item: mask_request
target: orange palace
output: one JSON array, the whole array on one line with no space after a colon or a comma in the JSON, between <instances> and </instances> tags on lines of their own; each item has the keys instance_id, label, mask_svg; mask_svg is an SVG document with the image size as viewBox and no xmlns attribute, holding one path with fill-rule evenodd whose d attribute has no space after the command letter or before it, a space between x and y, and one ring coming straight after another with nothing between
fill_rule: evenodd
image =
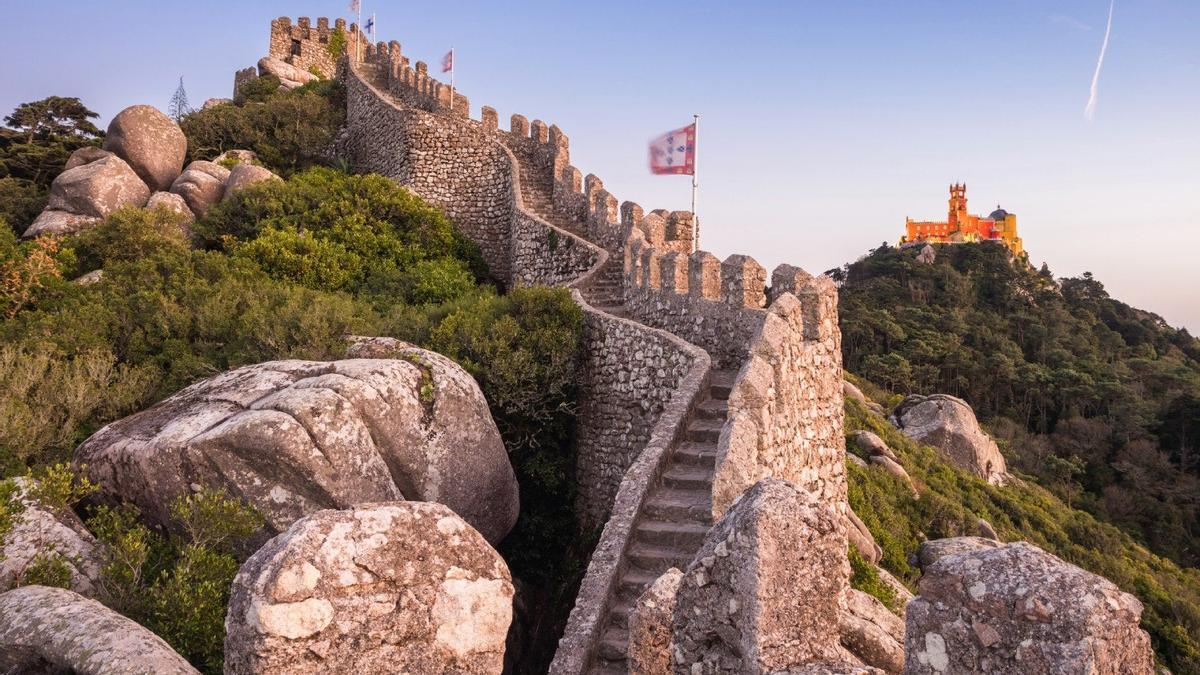
<instances>
[{"instance_id":1,"label":"orange palace","mask_svg":"<svg viewBox=\"0 0 1200 675\"><path fill-rule=\"evenodd\" d=\"M998 207L987 218L967 213L966 184L952 184L950 188L948 221L916 221L906 218L906 235L900 240L901 245L921 243L964 243L991 240L1002 241L1015 255L1023 252L1022 240L1017 233L1016 216Z\"/></svg>"}]
</instances>

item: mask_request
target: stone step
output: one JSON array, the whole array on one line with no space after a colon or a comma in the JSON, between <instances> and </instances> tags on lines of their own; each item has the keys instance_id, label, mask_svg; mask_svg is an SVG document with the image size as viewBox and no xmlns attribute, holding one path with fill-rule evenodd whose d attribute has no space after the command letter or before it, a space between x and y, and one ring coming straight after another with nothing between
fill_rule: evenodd
<instances>
[{"instance_id":1,"label":"stone step","mask_svg":"<svg viewBox=\"0 0 1200 675\"><path fill-rule=\"evenodd\" d=\"M704 466L710 468L715 467L716 443L707 443L685 442L678 446L673 453L672 461L680 463Z\"/></svg>"},{"instance_id":2,"label":"stone step","mask_svg":"<svg viewBox=\"0 0 1200 675\"><path fill-rule=\"evenodd\" d=\"M629 567L623 574L618 582L617 599L635 603L647 586L655 581L660 576L662 572L653 572L633 567Z\"/></svg>"},{"instance_id":3,"label":"stone step","mask_svg":"<svg viewBox=\"0 0 1200 675\"><path fill-rule=\"evenodd\" d=\"M673 488L702 489L711 489L713 474L712 469L699 465L678 464L668 468L662 475L663 485Z\"/></svg>"},{"instance_id":4,"label":"stone step","mask_svg":"<svg viewBox=\"0 0 1200 675\"><path fill-rule=\"evenodd\" d=\"M626 660L616 661L612 661L605 659L596 659L592 664L588 671L589 675L628 675L628 667Z\"/></svg>"},{"instance_id":5,"label":"stone step","mask_svg":"<svg viewBox=\"0 0 1200 675\"><path fill-rule=\"evenodd\" d=\"M672 567L683 569L691 563L695 552L669 546L657 546L641 543L634 543L627 552L627 559L633 564L645 570L663 572Z\"/></svg>"},{"instance_id":6,"label":"stone step","mask_svg":"<svg viewBox=\"0 0 1200 675\"><path fill-rule=\"evenodd\" d=\"M669 545L693 551L698 550L704 537L711 528L709 524L692 521L683 522L664 520L642 519L635 526L635 539L653 544Z\"/></svg>"},{"instance_id":7,"label":"stone step","mask_svg":"<svg viewBox=\"0 0 1200 675\"><path fill-rule=\"evenodd\" d=\"M710 392L713 398L723 400L728 399L735 379L737 374L736 371L714 371L710 377Z\"/></svg>"},{"instance_id":8,"label":"stone step","mask_svg":"<svg viewBox=\"0 0 1200 675\"><path fill-rule=\"evenodd\" d=\"M597 646L597 656L612 661L621 661L627 658L628 630L620 627L610 626L602 635Z\"/></svg>"},{"instance_id":9,"label":"stone step","mask_svg":"<svg viewBox=\"0 0 1200 675\"><path fill-rule=\"evenodd\" d=\"M661 520L707 522L711 519L711 490L688 490L662 487L658 489L644 505L644 512L648 517Z\"/></svg>"},{"instance_id":10,"label":"stone step","mask_svg":"<svg viewBox=\"0 0 1200 675\"><path fill-rule=\"evenodd\" d=\"M710 398L699 405L696 409L696 414L699 419L719 420L726 421L728 414L728 401L720 399Z\"/></svg>"},{"instance_id":11,"label":"stone step","mask_svg":"<svg viewBox=\"0 0 1200 675\"><path fill-rule=\"evenodd\" d=\"M716 419L695 419L689 425L685 433L685 438L690 441L699 442L706 442L717 443L722 429L724 425L724 420Z\"/></svg>"},{"instance_id":12,"label":"stone step","mask_svg":"<svg viewBox=\"0 0 1200 675\"><path fill-rule=\"evenodd\" d=\"M614 625L628 629L628 624L629 616L633 610L634 602L626 600L619 600L609 608L609 616L610 622Z\"/></svg>"}]
</instances>

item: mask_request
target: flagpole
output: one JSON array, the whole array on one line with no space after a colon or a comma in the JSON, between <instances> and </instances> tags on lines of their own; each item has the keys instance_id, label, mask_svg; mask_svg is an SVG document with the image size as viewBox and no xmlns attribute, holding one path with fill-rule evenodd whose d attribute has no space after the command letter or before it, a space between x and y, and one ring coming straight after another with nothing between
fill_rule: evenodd
<instances>
[{"instance_id":1,"label":"flagpole","mask_svg":"<svg viewBox=\"0 0 1200 675\"><path fill-rule=\"evenodd\" d=\"M452 113L455 94L455 88L456 62L453 45L451 47L450 51L451 61L451 91L450 110Z\"/></svg>"},{"instance_id":2,"label":"flagpole","mask_svg":"<svg viewBox=\"0 0 1200 675\"><path fill-rule=\"evenodd\" d=\"M697 211L698 175L698 141L699 115L694 113L693 150L692 193L693 233L693 239L692 252L696 251L698 247L698 242L699 220Z\"/></svg>"}]
</instances>

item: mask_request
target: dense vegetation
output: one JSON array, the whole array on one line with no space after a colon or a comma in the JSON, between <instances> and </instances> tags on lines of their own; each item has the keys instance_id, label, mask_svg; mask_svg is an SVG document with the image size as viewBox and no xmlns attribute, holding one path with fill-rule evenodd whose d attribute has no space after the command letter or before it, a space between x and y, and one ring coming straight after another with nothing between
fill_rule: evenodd
<instances>
[{"instance_id":1,"label":"dense vegetation","mask_svg":"<svg viewBox=\"0 0 1200 675\"><path fill-rule=\"evenodd\" d=\"M3 120L10 127L0 127L0 219L6 220L12 228L23 232L44 207L48 198L50 184L59 173L72 152L81 147L98 144L103 133L90 121L99 115L85 107L78 98L50 97L39 101L22 104Z\"/></svg>"},{"instance_id":2,"label":"dense vegetation","mask_svg":"<svg viewBox=\"0 0 1200 675\"><path fill-rule=\"evenodd\" d=\"M290 91L279 90L279 80L272 75L253 80L242 92L245 98L234 105L219 105L191 113L182 119L180 124L188 140L188 160L210 159L227 150L242 149L255 151L263 163L278 173L286 176L314 165L329 163L334 136L343 123L345 114L344 91L339 83L332 81L316 81Z\"/></svg>"},{"instance_id":3,"label":"dense vegetation","mask_svg":"<svg viewBox=\"0 0 1200 675\"><path fill-rule=\"evenodd\" d=\"M1193 568L1200 562L1200 345L1187 331L1170 328L1159 316L1130 307L1110 297L1091 274L1056 281L1045 266L1037 272L1020 260L1010 260L1005 248L987 243L939 247L934 264L916 263L917 250L882 247L838 272L842 282L840 307L846 368L897 393L949 393L967 399L1000 442L1011 468L1032 476L1066 502L1113 523L1156 552Z\"/></svg>"},{"instance_id":4,"label":"dense vegetation","mask_svg":"<svg viewBox=\"0 0 1200 675\"><path fill-rule=\"evenodd\" d=\"M1147 551L1129 535L1083 511L1070 508L1050 492L1024 479L1003 487L995 486L949 464L933 449L910 440L880 416L848 398L846 432L864 429L878 434L897 455L922 494L917 500L907 485L874 463L866 468L847 462L850 504L871 531L883 551L882 566L907 583L914 584L920 572L910 560L923 540L977 534L977 518L989 520L1004 541L1027 540L1071 562L1109 579L1144 602L1143 628L1148 631L1160 659L1177 674L1200 673L1200 570L1183 568L1170 560ZM897 403L899 396L892 397L861 380L855 380L882 402Z\"/></svg>"},{"instance_id":5,"label":"dense vegetation","mask_svg":"<svg viewBox=\"0 0 1200 675\"><path fill-rule=\"evenodd\" d=\"M251 147L267 167L290 178L256 185L222 204L188 229L168 210L123 209L77 237L17 241L26 222L0 222L0 478L30 473L80 487L60 500L68 508L91 490L65 467L75 446L104 424L147 407L192 382L240 365L281 358L333 359L344 356L348 334L390 335L447 354L477 377L521 483L522 509L516 528L500 547L515 577L529 583L531 612L549 617L534 638L545 643L527 657L541 662L556 639L553 627L564 619L586 555L574 515L573 418L582 314L563 289L530 288L498 293L477 250L441 213L385 179L320 166L341 115L336 84L317 83L291 92L253 92L244 106L221 105L183 119L193 158L209 158L224 149ZM204 494L173 506L181 537L148 529L129 506L91 504L86 498L78 510L109 552L101 598L161 635L200 669L220 673L224 610L237 564L235 544L256 516L219 493ZM21 583L69 583L51 555L26 573ZM0 537L18 509L14 482L0 480ZM84 286L73 279L103 269L103 281ZM69 154L65 152L40 186L42 194Z\"/></svg>"}]
</instances>

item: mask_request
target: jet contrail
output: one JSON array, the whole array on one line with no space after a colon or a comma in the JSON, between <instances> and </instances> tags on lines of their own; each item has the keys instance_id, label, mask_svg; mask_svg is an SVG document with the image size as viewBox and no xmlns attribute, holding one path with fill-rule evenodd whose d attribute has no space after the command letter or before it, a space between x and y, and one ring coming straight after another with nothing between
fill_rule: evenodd
<instances>
[{"instance_id":1,"label":"jet contrail","mask_svg":"<svg viewBox=\"0 0 1200 675\"><path fill-rule=\"evenodd\" d=\"M1110 7L1107 24L1096 68L1091 82L1090 95L1085 110L1085 116L1089 122L1093 120L1098 91L1098 81L1108 45L1112 22L1115 0L1110 0Z\"/></svg>"}]
</instances>

